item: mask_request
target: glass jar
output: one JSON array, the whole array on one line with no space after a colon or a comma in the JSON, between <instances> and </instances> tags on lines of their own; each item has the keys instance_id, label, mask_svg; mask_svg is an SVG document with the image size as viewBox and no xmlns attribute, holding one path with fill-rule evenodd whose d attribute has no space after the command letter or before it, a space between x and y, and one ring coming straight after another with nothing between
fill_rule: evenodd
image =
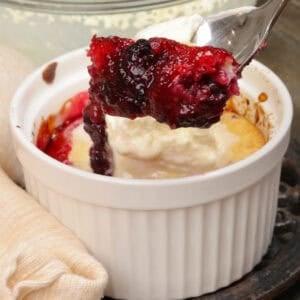
<instances>
[{"instance_id":1,"label":"glass jar","mask_svg":"<svg viewBox=\"0 0 300 300\"><path fill-rule=\"evenodd\" d=\"M132 1L116 0L107 1L103 0L91 1L66 0L62 1L44 0L2 0L0 4L0 45L8 46L23 53L34 65L38 65L56 56L76 48L87 46L92 35L96 34L105 36L109 35L132 36L141 29L152 24L168 20L183 15L201 14L205 15L222 10L244 5L254 5L256 0L194 0L190 1L178 0L136 0Z\"/></svg>"}]
</instances>

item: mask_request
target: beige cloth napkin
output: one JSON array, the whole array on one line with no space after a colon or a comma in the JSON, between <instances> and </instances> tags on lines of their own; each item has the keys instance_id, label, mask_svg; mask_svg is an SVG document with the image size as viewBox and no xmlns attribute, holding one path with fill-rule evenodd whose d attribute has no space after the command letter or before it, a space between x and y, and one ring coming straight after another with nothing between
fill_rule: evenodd
<instances>
[{"instance_id":1,"label":"beige cloth napkin","mask_svg":"<svg viewBox=\"0 0 300 300\"><path fill-rule=\"evenodd\" d=\"M9 127L9 109L12 98L17 88L24 79L26 75L30 73L33 69L33 65L28 58L27 58L21 53L12 48L0 44L0 121L0 164L3 170L16 182L23 185L23 178L22 169L14 151L13 141Z\"/></svg>"},{"instance_id":2,"label":"beige cloth napkin","mask_svg":"<svg viewBox=\"0 0 300 300\"><path fill-rule=\"evenodd\" d=\"M107 273L100 263L90 256L85 248L72 232L63 226L52 216L43 209L36 201L20 188L0 169L0 300L20 299L29 300L70 300L82 299L87 300L97 300L101 298L108 279Z\"/></svg>"}]
</instances>

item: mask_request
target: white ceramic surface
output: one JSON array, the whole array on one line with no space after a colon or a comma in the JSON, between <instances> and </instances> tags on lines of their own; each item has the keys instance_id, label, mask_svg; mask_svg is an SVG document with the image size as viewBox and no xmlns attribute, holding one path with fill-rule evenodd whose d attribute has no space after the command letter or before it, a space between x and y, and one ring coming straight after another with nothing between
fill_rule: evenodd
<instances>
[{"instance_id":1,"label":"white ceramic surface","mask_svg":"<svg viewBox=\"0 0 300 300\"><path fill-rule=\"evenodd\" d=\"M56 59L58 66L55 81L50 85L44 83L41 77L43 67L31 75L17 91L12 104L10 117L17 155L24 169L27 190L64 224L73 230L85 243L90 250L106 267L110 276L110 282L105 294L116 298L131 299L180 299L200 295L223 287L240 278L254 267L266 252L271 240L276 210L281 161L289 143L289 133L292 116L292 106L290 96L285 86L276 75L263 65L255 61L245 69L240 84L244 93L255 100L261 92L266 92L270 98L264 105L271 113L275 126L272 138L263 148L243 161L203 175L177 179L151 180L112 178L89 173L64 165L47 156L34 146L32 133L38 128L41 117L57 111L65 100L88 86L88 76L86 70L87 60L82 49Z\"/></svg>"}]
</instances>

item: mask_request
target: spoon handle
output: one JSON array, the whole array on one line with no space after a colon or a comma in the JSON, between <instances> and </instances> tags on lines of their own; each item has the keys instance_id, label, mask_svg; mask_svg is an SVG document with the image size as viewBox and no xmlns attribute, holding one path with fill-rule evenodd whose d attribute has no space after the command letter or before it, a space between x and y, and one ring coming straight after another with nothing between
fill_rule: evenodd
<instances>
[{"instance_id":1,"label":"spoon handle","mask_svg":"<svg viewBox=\"0 0 300 300\"><path fill-rule=\"evenodd\" d=\"M254 51L250 52L249 55L245 56L240 65L239 69L242 70L251 60L255 55L260 48L267 37L272 27L276 21L287 4L289 0L269 0L261 6L254 10L249 12L248 16L260 24L262 30L257 36L257 41L259 41L261 46L257 47Z\"/></svg>"},{"instance_id":2,"label":"spoon handle","mask_svg":"<svg viewBox=\"0 0 300 300\"><path fill-rule=\"evenodd\" d=\"M282 11L285 7L289 0L269 0L259 8L262 11L266 18L270 20L269 31L271 28L274 24L281 13Z\"/></svg>"}]
</instances>

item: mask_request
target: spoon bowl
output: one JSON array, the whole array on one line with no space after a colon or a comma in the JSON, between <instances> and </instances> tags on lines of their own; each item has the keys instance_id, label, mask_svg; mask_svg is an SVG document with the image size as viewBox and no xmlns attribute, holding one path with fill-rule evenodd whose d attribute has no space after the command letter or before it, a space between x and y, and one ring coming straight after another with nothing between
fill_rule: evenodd
<instances>
[{"instance_id":1,"label":"spoon bowl","mask_svg":"<svg viewBox=\"0 0 300 300\"><path fill-rule=\"evenodd\" d=\"M264 46L265 40L273 25L281 13L288 1L289 0L270 0L260 7L243 7L226 11L218 14L207 17L199 26L192 39L191 42L201 46L208 45L225 49L231 52L240 65L240 71L250 61L260 48Z\"/></svg>"}]
</instances>

